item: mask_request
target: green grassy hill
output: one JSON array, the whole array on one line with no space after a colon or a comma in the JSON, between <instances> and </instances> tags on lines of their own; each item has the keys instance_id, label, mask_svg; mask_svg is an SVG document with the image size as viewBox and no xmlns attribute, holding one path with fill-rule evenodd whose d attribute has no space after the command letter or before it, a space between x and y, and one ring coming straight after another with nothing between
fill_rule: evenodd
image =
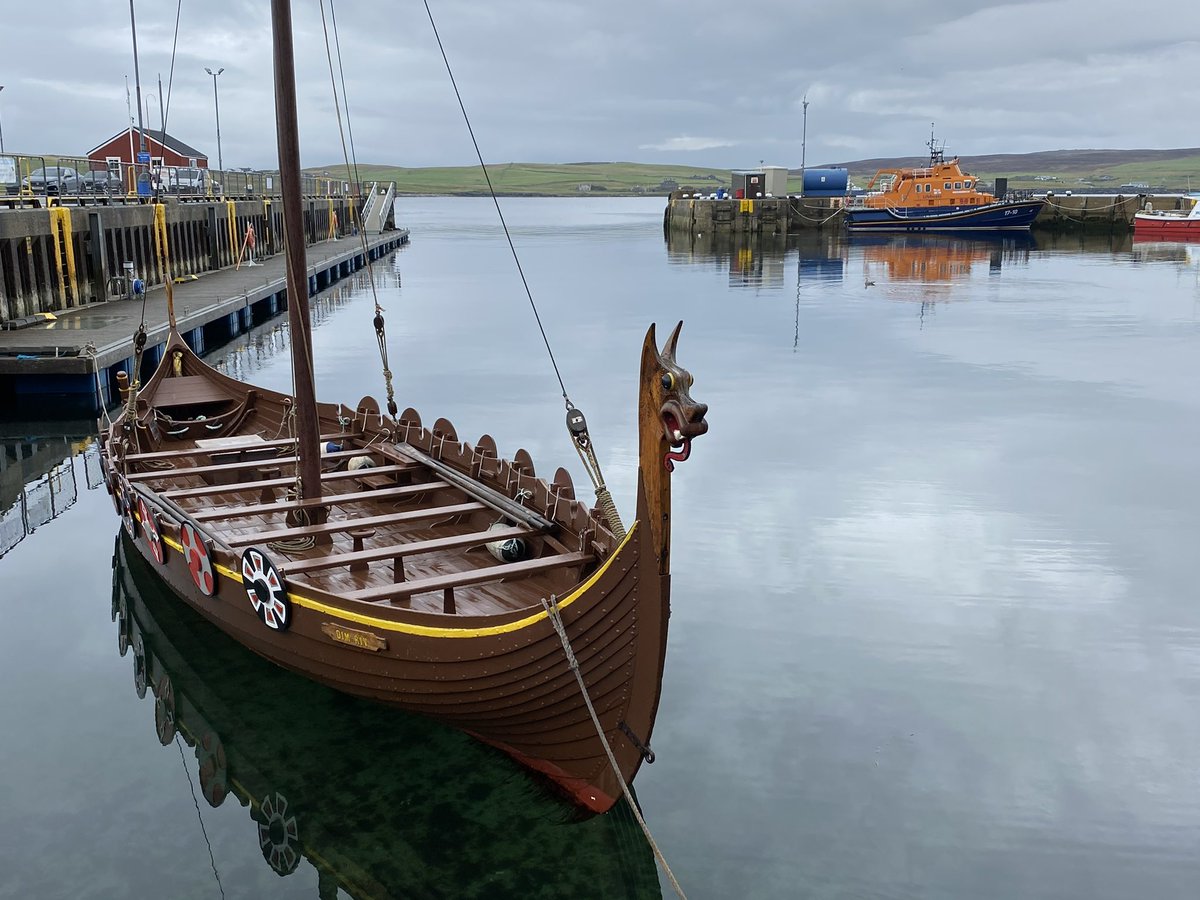
<instances>
[{"instance_id":1,"label":"green grassy hill","mask_svg":"<svg viewBox=\"0 0 1200 900\"><path fill-rule=\"evenodd\" d=\"M673 182L677 185L710 186L714 189L730 179L726 170L673 165L654 165L620 162L582 162L563 164L511 163L488 166L488 174L498 195L577 196L582 193L642 194L665 194L670 189L663 182ZM477 195L488 193L482 170L478 166L463 167L408 168L376 165L359 165L359 174L364 181L395 181L400 194ZM588 191L581 190L580 185L588 185Z\"/></svg>"},{"instance_id":2,"label":"green grassy hill","mask_svg":"<svg viewBox=\"0 0 1200 900\"><path fill-rule=\"evenodd\" d=\"M1144 190L1173 191L1200 190L1200 148L1160 150L1061 150L1022 154L997 154L962 157L963 168L986 182L998 177L1008 177L1010 189L1119 191L1122 185L1138 183L1150 185ZM489 165L488 172L498 194L511 196L664 195L674 186L691 187L707 192L730 183L730 172L725 169L618 162L584 162L563 164L513 163ZM486 195L487 186L479 166L411 168L380 165L360 165L359 172L364 181L396 181L398 193L412 195ZM924 165L925 157L867 159L831 164L849 168L852 181L863 187L878 168ZM799 170L793 169L788 190L800 192ZM332 166L306 171L341 173L343 166Z\"/></svg>"}]
</instances>

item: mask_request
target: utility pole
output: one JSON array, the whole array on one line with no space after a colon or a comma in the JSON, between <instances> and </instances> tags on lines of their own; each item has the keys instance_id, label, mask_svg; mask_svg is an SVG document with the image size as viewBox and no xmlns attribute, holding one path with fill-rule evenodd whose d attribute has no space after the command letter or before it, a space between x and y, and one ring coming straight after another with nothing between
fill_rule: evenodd
<instances>
[{"instance_id":1,"label":"utility pole","mask_svg":"<svg viewBox=\"0 0 1200 900\"><path fill-rule=\"evenodd\" d=\"M801 191L803 194L803 181L806 164L806 130L807 110L809 103L807 100L807 93L802 98L802 151L801 174Z\"/></svg>"},{"instance_id":2,"label":"utility pole","mask_svg":"<svg viewBox=\"0 0 1200 900\"><path fill-rule=\"evenodd\" d=\"M218 150L218 171L223 171L223 160L221 150L221 143L219 119L219 106L217 86L217 77L225 70L221 66L215 73L209 68L205 66L205 71L213 77L214 93L214 102L216 121L216 130Z\"/></svg>"}]
</instances>

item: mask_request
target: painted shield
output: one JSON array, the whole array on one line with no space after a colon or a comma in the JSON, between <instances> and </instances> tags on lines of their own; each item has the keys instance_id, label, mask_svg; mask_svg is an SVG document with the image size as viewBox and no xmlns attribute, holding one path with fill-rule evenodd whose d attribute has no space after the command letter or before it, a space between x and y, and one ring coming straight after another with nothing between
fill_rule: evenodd
<instances>
[{"instance_id":1,"label":"painted shield","mask_svg":"<svg viewBox=\"0 0 1200 900\"><path fill-rule=\"evenodd\" d=\"M243 552L241 572L247 595L260 619L269 627L278 631L286 631L290 625L291 604L285 588L283 579L276 568L260 549L252 547Z\"/></svg>"},{"instance_id":2,"label":"painted shield","mask_svg":"<svg viewBox=\"0 0 1200 900\"><path fill-rule=\"evenodd\" d=\"M126 482L121 484L121 514L124 527L131 540L137 540L137 522L134 513L135 506L132 491Z\"/></svg>"},{"instance_id":3,"label":"painted shield","mask_svg":"<svg viewBox=\"0 0 1200 900\"><path fill-rule=\"evenodd\" d=\"M143 639L140 632L133 636L132 643L134 655L134 678L135 690L139 699L144 698L147 690L147 663Z\"/></svg>"},{"instance_id":4,"label":"painted shield","mask_svg":"<svg viewBox=\"0 0 1200 900\"><path fill-rule=\"evenodd\" d=\"M165 747L173 741L176 733L176 712L173 685L168 675L164 674L160 678L155 689L155 717L156 731L161 744Z\"/></svg>"},{"instance_id":5,"label":"painted shield","mask_svg":"<svg viewBox=\"0 0 1200 900\"><path fill-rule=\"evenodd\" d=\"M138 512L143 536L154 559L161 564L164 560L164 549L157 522L152 511L144 499L139 496L138 501Z\"/></svg>"},{"instance_id":6,"label":"painted shield","mask_svg":"<svg viewBox=\"0 0 1200 900\"><path fill-rule=\"evenodd\" d=\"M222 742L216 732L206 732L197 742L195 750L199 764L199 780L205 800L214 808L219 807L228 794L228 774L227 761Z\"/></svg>"},{"instance_id":7,"label":"painted shield","mask_svg":"<svg viewBox=\"0 0 1200 900\"><path fill-rule=\"evenodd\" d=\"M301 857L292 843L298 844L298 830L295 816L288 816L288 801L278 792L263 799L260 809L262 818L258 823L260 848L264 857L273 870L281 876L285 876L296 870Z\"/></svg>"},{"instance_id":8,"label":"painted shield","mask_svg":"<svg viewBox=\"0 0 1200 900\"><path fill-rule=\"evenodd\" d=\"M180 529L181 542L188 568L194 583L205 596L213 596L216 591L216 584L209 552L203 537L190 522L184 522Z\"/></svg>"}]
</instances>

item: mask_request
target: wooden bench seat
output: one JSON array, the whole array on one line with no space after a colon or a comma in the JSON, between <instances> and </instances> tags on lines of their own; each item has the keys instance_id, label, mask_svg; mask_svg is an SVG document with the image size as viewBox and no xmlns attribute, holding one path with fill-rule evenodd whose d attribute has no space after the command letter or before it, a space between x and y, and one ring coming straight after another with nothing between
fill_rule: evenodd
<instances>
[{"instance_id":1,"label":"wooden bench seat","mask_svg":"<svg viewBox=\"0 0 1200 900\"><path fill-rule=\"evenodd\" d=\"M176 499L192 497L204 497L252 491L257 491L263 488L287 487L295 484L295 476L241 482L232 484L209 485L198 487L173 489L161 492L160 496L170 499ZM361 480L361 472L366 471L377 473L377 479L392 478L397 475L419 468L415 465L397 465L393 466L382 466L367 470L324 472L321 477L322 483L345 480ZM392 480L385 483L389 485L396 483Z\"/></svg>"},{"instance_id":2,"label":"wooden bench seat","mask_svg":"<svg viewBox=\"0 0 1200 900\"><path fill-rule=\"evenodd\" d=\"M197 521L236 518L306 509L312 509L349 504L407 497L435 491L457 489L441 480L400 486L395 486L369 491L327 494L317 499L281 501L229 507L211 508L191 515ZM268 485L268 480L251 483L258 489Z\"/></svg>"},{"instance_id":3,"label":"wooden bench seat","mask_svg":"<svg viewBox=\"0 0 1200 900\"><path fill-rule=\"evenodd\" d=\"M132 473L126 476L131 481L142 481L196 475L203 475L234 472L240 470L260 468L266 463L273 465L295 465L299 459L293 455L272 457L265 459L203 466L174 468ZM338 461L365 454L365 450L347 450L324 454L322 461Z\"/></svg>"},{"instance_id":4,"label":"wooden bench seat","mask_svg":"<svg viewBox=\"0 0 1200 900\"><path fill-rule=\"evenodd\" d=\"M520 526L494 530L474 532L432 539L402 543L355 552L335 554L287 563L284 575L302 574L361 563L368 563L388 559L394 560L420 554L464 548L504 540L527 537L536 533L535 529Z\"/></svg>"},{"instance_id":5,"label":"wooden bench seat","mask_svg":"<svg viewBox=\"0 0 1200 900\"><path fill-rule=\"evenodd\" d=\"M376 601L402 597L410 597L415 594L438 591L444 592L447 611L453 612L452 591L456 588L534 575L560 568L583 565L595 559L588 553L567 553L554 555L512 563L492 565L470 570L369 588L343 594L352 599Z\"/></svg>"},{"instance_id":6,"label":"wooden bench seat","mask_svg":"<svg viewBox=\"0 0 1200 900\"><path fill-rule=\"evenodd\" d=\"M132 454L127 455L124 460L129 463L155 460L174 459L183 457L241 451L294 446L296 442L295 438L272 440L254 439L258 436L242 436L245 440L225 439L198 440L193 448ZM322 442L346 439L355 436L350 434L331 434L320 437Z\"/></svg>"},{"instance_id":7,"label":"wooden bench seat","mask_svg":"<svg viewBox=\"0 0 1200 900\"><path fill-rule=\"evenodd\" d=\"M319 524L267 531L244 535L234 535L223 541L230 546L246 546L258 543L265 543L315 535L330 534L347 531L351 529L404 524L430 519L470 514L486 508L482 503L475 501L437 507L432 507L375 516L335 520Z\"/></svg>"}]
</instances>

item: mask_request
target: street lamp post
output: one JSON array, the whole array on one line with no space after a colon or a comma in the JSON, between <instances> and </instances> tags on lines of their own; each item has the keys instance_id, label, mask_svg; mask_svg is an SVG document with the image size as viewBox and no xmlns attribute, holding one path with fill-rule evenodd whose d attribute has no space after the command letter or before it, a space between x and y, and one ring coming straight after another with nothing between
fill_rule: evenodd
<instances>
[{"instance_id":1,"label":"street lamp post","mask_svg":"<svg viewBox=\"0 0 1200 900\"><path fill-rule=\"evenodd\" d=\"M0 153L4 152L3 140L2 121L0 121ZM0 92L2 92L5 86L0 85Z\"/></svg>"},{"instance_id":2,"label":"street lamp post","mask_svg":"<svg viewBox=\"0 0 1200 900\"><path fill-rule=\"evenodd\" d=\"M223 160L221 152L220 123L219 125L219 106L217 86L217 77L225 70L221 66L215 73L209 68L205 66L205 71L213 77L214 91L214 102L216 121L216 130L218 150L218 171L223 171Z\"/></svg>"}]
</instances>

